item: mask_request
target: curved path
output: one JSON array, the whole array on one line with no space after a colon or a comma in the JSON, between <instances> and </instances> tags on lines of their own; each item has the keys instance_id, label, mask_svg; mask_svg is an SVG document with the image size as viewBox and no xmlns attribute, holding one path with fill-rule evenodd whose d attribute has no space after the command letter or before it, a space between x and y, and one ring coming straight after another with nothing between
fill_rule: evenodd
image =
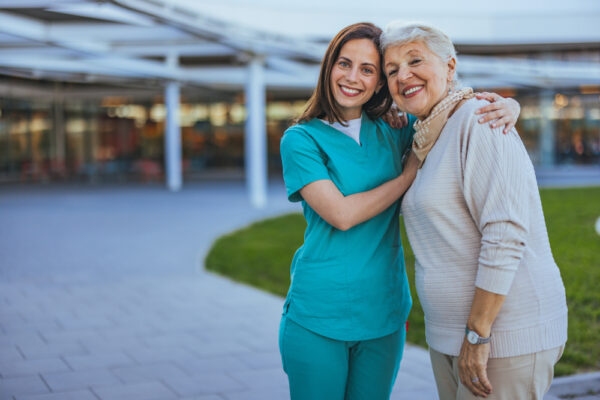
<instances>
[{"instance_id":1,"label":"curved path","mask_svg":"<svg viewBox=\"0 0 600 400\"><path fill-rule=\"evenodd\" d=\"M204 271L202 263L212 241L220 235L258 219L300 209L287 202L281 186L270 187L268 209L259 211L248 206L243 185L236 183L205 183L186 186L182 193L170 193L158 186L82 187L64 186L0 188L0 400L176 399L219 400L288 399L286 377L282 371L277 345L277 335L282 299ZM426 350L408 345L392 399L437 399Z\"/></svg>"}]
</instances>

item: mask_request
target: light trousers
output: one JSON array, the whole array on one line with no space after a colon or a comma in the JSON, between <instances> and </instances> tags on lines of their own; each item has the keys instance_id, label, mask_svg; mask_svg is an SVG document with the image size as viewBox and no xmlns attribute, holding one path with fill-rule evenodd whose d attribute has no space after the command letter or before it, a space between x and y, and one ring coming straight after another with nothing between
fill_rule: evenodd
<instances>
[{"instance_id":1,"label":"light trousers","mask_svg":"<svg viewBox=\"0 0 600 400\"><path fill-rule=\"evenodd\" d=\"M398 371L403 351L406 333L404 327L389 335L376 339L360 341L339 341L319 335L290 320L283 315L280 327L279 341L283 367L288 376L291 400L388 400Z\"/></svg>"},{"instance_id":2,"label":"light trousers","mask_svg":"<svg viewBox=\"0 0 600 400\"><path fill-rule=\"evenodd\" d=\"M493 390L486 400L542 400L545 393L549 390L554 374L554 366L563 354L564 346L535 353L512 357L500 358L489 358L487 368L487 374ZM458 357L446 355L430 349L430 357L439 395L441 400L468 400L483 399L472 394L460 381L458 370Z\"/></svg>"}]
</instances>

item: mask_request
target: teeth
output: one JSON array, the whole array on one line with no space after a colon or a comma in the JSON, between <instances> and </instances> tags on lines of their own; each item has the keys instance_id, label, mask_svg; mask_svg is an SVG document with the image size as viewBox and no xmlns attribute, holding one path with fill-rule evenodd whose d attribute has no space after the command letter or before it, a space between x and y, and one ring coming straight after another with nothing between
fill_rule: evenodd
<instances>
[{"instance_id":1,"label":"teeth","mask_svg":"<svg viewBox=\"0 0 600 400\"><path fill-rule=\"evenodd\" d=\"M423 87L421 86L416 86L418 87L414 87L404 92L405 95L408 95L413 93L421 89Z\"/></svg>"},{"instance_id":2,"label":"teeth","mask_svg":"<svg viewBox=\"0 0 600 400\"><path fill-rule=\"evenodd\" d=\"M347 87L342 87L343 91L344 91L350 94L355 94L359 93L359 90L352 89Z\"/></svg>"}]
</instances>

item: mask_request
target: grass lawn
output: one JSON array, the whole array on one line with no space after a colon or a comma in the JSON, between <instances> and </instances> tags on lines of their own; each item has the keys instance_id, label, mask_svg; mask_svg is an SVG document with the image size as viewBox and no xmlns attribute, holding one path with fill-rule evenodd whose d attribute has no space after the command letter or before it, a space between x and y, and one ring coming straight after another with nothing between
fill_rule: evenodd
<instances>
[{"instance_id":1,"label":"grass lawn","mask_svg":"<svg viewBox=\"0 0 600 400\"><path fill-rule=\"evenodd\" d=\"M556 369L557 376L592 370L600 370L600 262L600 237L594 230L595 221L600 215L600 188L578 188L574 189L543 189L541 193L547 226L554 256L559 266L566 287L569 310L569 340L564 354ZM207 269L282 296L286 295L289 282L289 265L294 252L302 244L305 222L301 214L291 214L259 222L222 237L215 242L205 261ZM410 323L408 341L425 347L423 313L414 286L414 256L409 246L401 219L406 262L414 303L409 319Z\"/></svg>"}]
</instances>

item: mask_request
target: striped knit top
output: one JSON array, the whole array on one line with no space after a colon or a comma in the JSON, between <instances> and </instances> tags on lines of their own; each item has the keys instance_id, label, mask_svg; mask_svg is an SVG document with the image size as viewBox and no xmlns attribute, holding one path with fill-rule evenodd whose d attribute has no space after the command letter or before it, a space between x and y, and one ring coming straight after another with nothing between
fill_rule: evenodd
<instances>
[{"instance_id":1,"label":"striped knit top","mask_svg":"<svg viewBox=\"0 0 600 400\"><path fill-rule=\"evenodd\" d=\"M551 252L533 166L516 130L504 136L500 128L491 129L488 124L479 124L474 111L488 102L472 99L464 103L449 119L403 200L402 209L409 240L416 257L416 289L425 314L426 338L430 347L442 353L455 356L459 354L476 287L507 297L492 327L491 358L507 357L533 353L563 345L567 338L567 307L563 282Z\"/></svg>"}]
</instances>

